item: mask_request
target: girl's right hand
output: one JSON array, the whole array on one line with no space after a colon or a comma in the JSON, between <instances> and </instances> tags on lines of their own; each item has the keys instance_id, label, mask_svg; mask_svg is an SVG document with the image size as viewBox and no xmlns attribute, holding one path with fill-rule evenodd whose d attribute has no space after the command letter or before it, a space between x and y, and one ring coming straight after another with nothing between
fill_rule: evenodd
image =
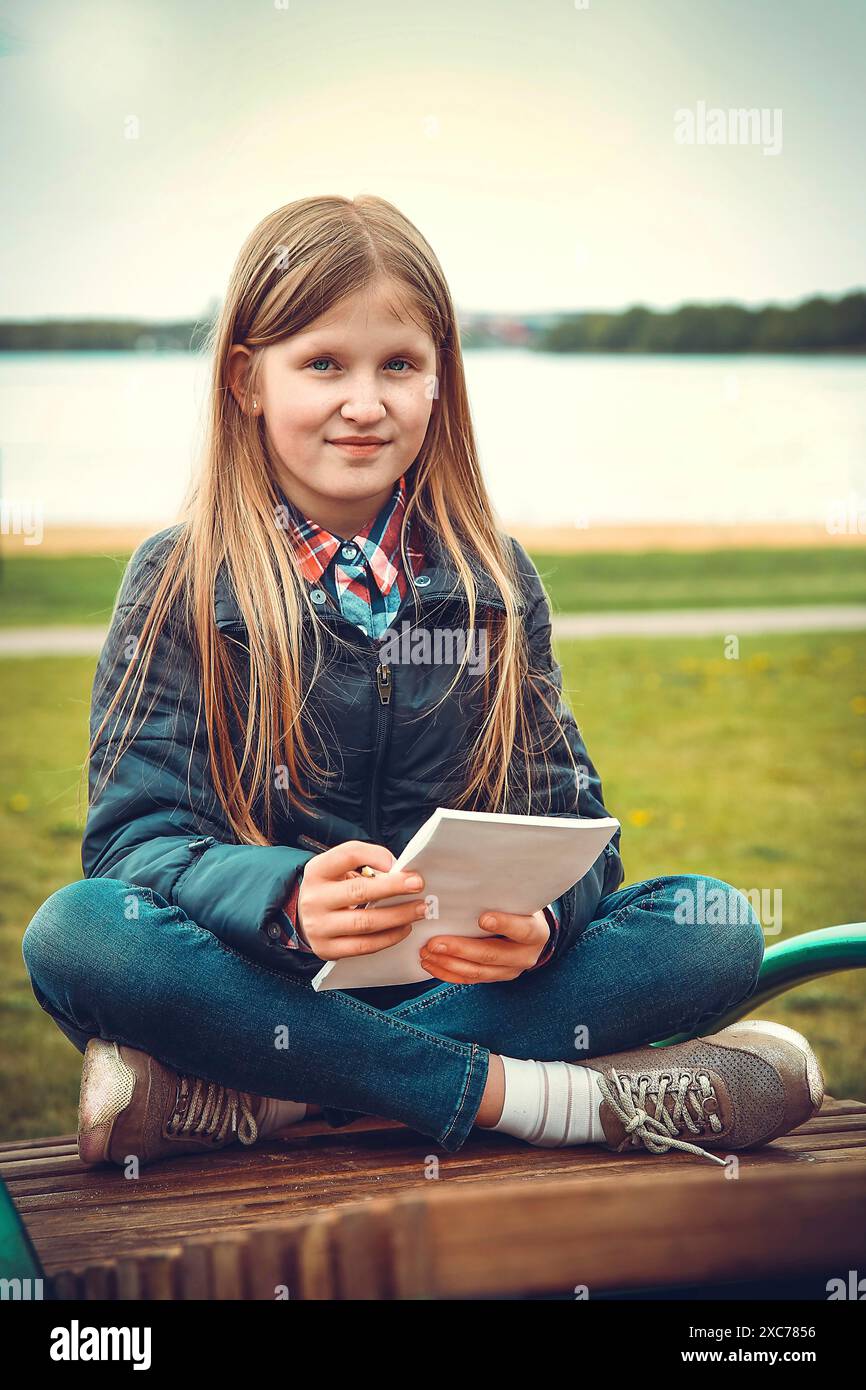
<instances>
[{"instance_id":1,"label":"girl's right hand","mask_svg":"<svg viewBox=\"0 0 866 1390\"><path fill-rule=\"evenodd\" d=\"M396 857L384 846L353 840L332 847L308 861L304 870L297 905L298 926L315 954L322 960L331 960L376 952L391 946L408 936L415 922L427 916L427 904L423 898L389 907L363 908L359 904L424 890L423 879L413 871L390 871ZM374 878L361 875L357 867L366 864L383 871Z\"/></svg>"}]
</instances>

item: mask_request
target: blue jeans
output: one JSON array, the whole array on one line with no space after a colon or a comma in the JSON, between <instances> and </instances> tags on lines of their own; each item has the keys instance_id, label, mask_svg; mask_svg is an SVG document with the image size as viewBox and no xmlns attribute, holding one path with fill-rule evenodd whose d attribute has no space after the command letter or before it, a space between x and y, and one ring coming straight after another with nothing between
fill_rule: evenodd
<instances>
[{"instance_id":1,"label":"blue jeans","mask_svg":"<svg viewBox=\"0 0 866 1390\"><path fill-rule=\"evenodd\" d=\"M458 1151L470 1133L484 1091L491 1052L522 1058L576 1060L618 1052L692 1029L753 993L765 949L760 923L743 894L718 880L698 875L671 875L633 884L602 897L596 915L567 951L540 969L505 982L458 984L438 981L419 995L417 986L391 992L388 1007L376 1006L369 991L316 991L298 976L264 967L232 949L150 889L107 878L76 881L54 892L37 911L23 936L22 951L36 1000L81 1052L93 1035L143 1050L175 1070L259 1095L319 1104L333 1125L360 1113L395 1119L432 1138L447 1151ZM705 893L721 888L738 907L723 926L684 920L677 889L697 894L700 878Z\"/></svg>"}]
</instances>

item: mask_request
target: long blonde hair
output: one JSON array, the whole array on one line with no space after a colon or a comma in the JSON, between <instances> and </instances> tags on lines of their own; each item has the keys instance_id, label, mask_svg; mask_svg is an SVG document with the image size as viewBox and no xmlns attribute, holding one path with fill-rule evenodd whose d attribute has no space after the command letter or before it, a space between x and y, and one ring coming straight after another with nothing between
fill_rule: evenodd
<instances>
[{"instance_id":1,"label":"long blonde hair","mask_svg":"<svg viewBox=\"0 0 866 1390\"><path fill-rule=\"evenodd\" d=\"M302 725L303 612L311 618L316 658L309 689L322 669L321 624L283 528L274 522L280 506L261 417L244 410L228 387L227 358L233 343L257 348L280 343L353 293L383 279L399 282L437 348L437 405L418 456L407 471L407 502L401 535L403 567L414 590L407 550L413 517L437 535L462 580L472 630L476 612L475 564L492 576L505 604L489 631L483 716L472 746L466 786L455 805L543 814L532 802L531 761L547 748L537 744L538 719L528 719L522 693L529 680L575 765L560 722L556 693L530 670L513 550L497 527L478 461L469 408L457 320L443 271L425 238L399 210L382 198L325 196L298 200L273 211L253 230L237 256L221 311L209 335L212 370L203 456L132 657L87 753L90 762L109 718L135 695L105 783L124 750L160 632L179 597L197 662L213 786L232 831L241 843L272 844L274 768L284 768L291 803L301 809L333 772L315 761ZM245 691L239 691L231 647L214 620L214 585L223 563L249 636L249 670ZM260 354L253 351L245 388L255 396L260 378ZM230 732L230 714L245 736L240 762ZM523 756L524 774L510 764L517 749ZM468 658L468 648L448 692L457 683ZM573 814L577 814L579 780L576 766ZM260 825L254 811L262 794Z\"/></svg>"}]
</instances>

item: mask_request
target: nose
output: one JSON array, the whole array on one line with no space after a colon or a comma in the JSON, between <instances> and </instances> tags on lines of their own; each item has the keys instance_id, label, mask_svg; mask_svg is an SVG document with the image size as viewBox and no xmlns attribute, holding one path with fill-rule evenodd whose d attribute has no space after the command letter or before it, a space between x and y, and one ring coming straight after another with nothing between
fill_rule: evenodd
<instances>
[{"instance_id":1,"label":"nose","mask_svg":"<svg viewBox=\"0 0 866 1390\"><path fill-rule=\"evenodd\" d=\"M363 426L370 426L380 421L388 412L380 397L381 383L373 376L367 376L366 385L360 375L356 375L345 383L350 393L341 408L341 416L348 421L354 421Z\"/></svg>"},{"instance_id":2,"label":"nose","mask_svg":"<svg viewBox=\"0 0 866 1390\"><path fill-rule=\"evenodd\" d=\"M345 403L341 409L341 415L344 420L350 420L366 426L375 424L384 418L387 412L383 402L374 400L363 400L359 398Z\"/></svg>"}]
</instances>

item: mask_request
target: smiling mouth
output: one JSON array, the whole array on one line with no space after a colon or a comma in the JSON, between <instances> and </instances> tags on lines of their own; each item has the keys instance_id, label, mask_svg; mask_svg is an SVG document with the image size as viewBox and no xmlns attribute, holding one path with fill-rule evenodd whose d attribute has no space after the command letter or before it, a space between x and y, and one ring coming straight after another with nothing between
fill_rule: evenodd
<instances>
[{"instance_id":1,"label":"smiling mouth","mask_svg":"<svg viewBox=\"0 0 866 1390\"><path fill-rule=\"evenodd\" d=\"M366 457L374 454L385 447L391 441L366 441L362 443L337 440L328 440L329 444L355 457Z\"/></svg>"}]
</instances>

